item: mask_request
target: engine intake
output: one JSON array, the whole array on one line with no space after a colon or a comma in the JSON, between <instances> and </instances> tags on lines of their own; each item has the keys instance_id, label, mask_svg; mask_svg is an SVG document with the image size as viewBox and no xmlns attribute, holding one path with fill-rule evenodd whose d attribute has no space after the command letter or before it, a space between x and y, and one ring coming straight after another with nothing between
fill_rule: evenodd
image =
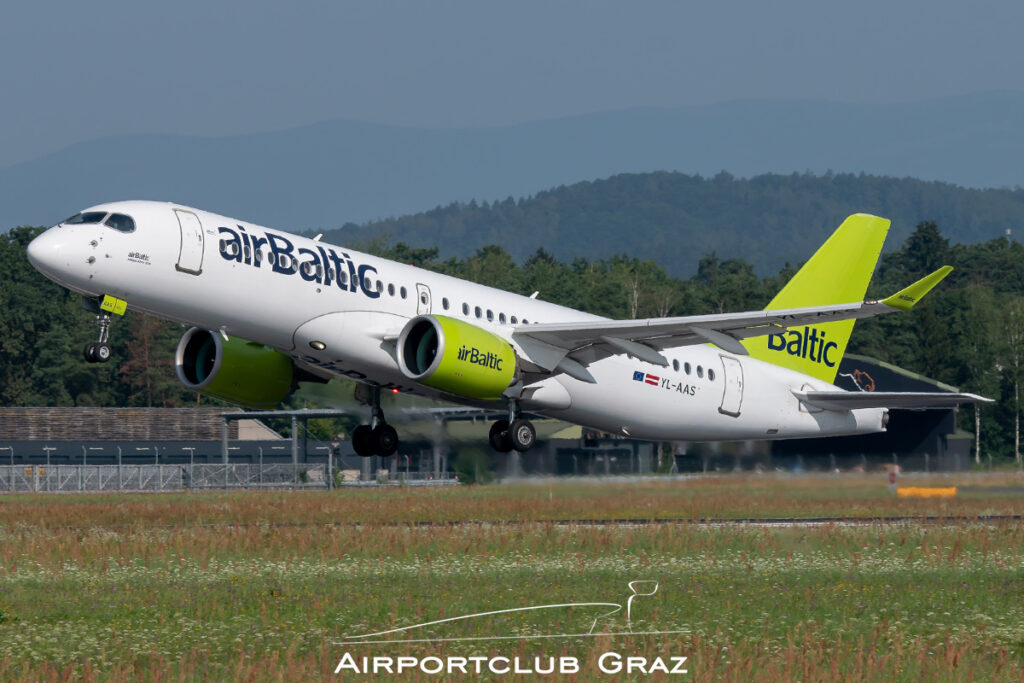
<instances>
[{"instance_id":1,"label":"engine intake","mask_svg":"<svg viewBox=\"0 0 1024 683\"><path fill-rule=\"evenodd\" d=\"M270 409L276 407L294 388L295 375L292 360L285 354L260 344L237 338L223 339L219 334L198 328L191 328L183 336L178 345L175 356L176 373L179 379L187 388L223 399L229 402L253 408Z\"/></svg>"},{"instance_id":2,"label":"engine intake","mask_svg":"<svg viewBox=\"0 0 1024 683\"><path fill-rule=\"evenodd\" d=\"M424 385L439 389L461 397L485 400L499 400L507 387L514 382L516 375L516 356L510 344L501 337L476 326L447 316L425 315L411 319L401 332L397 344L398 367L405 376Z\"/></svg>"}]
</instances>

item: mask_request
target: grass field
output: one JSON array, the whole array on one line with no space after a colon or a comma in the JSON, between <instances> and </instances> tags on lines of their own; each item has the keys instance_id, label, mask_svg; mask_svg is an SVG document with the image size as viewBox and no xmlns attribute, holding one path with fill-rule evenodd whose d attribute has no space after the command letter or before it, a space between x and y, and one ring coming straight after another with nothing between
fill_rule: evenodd
<instances>
[{"instance_id":1,"label":"grass field","mask_svg":"<svg viewBox=\"0 0 1024 683\"><path fill-rule=\"evenodd\" d=\"M7 680L376 680L374 675L333 674L344 652L355 656L504 656L532 664L535 657L576 657L581 667L577 680L1017 680L1024 677L1024 528L1016 521L763 527L748 525L703 526L683 521L661 525L588 526L552 524L566 519L664 519L911 515L1024 515L1024 497L1006 489L1024 485L1016 475L914 479L913 484L970 485L970 492L950 500L897 500L881 475L793 478L764 475L621 483L548 482L482 487L162 495L0 496L0 678ZM629 621L608 608L578 607L494 615L391 636L443 639L505 635L529 636L587 632L597 619L596 632L628 634L591 637L336 645L348 636L480 612L555 603L627 602L630 581L658 582L656 594L634 600ZM597 663L605 651L646 658L686 656L687 675L604 674ZM449 677L412 671L401 680L443 680ZM682 634L633 635L642 631L678 631Z\"/></svg>"}]
</instances>

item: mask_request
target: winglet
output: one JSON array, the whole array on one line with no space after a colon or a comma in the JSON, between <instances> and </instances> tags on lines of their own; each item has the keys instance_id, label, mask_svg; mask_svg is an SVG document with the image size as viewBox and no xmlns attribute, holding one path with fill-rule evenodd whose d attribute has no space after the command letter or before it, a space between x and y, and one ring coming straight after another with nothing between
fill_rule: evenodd
<instances>
[{"instance_id":1,"label":"winglet","mask_svg":"<svg viewBox=\"0 0 1024 683\"><path fill-rule=\"evenodd\" d=\"M952 266L946 265L902 290L881 301L882 304L904 311L911 308L953 270Z\"/></svg>"}]
</instances>

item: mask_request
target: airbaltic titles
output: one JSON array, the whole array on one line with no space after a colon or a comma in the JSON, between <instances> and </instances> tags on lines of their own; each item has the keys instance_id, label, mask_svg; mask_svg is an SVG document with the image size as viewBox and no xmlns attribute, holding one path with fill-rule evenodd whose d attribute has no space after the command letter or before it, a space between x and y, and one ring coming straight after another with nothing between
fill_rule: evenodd
<instances>
[{"instance_id":1,"label":"airbaltic titles","mask_svg":"<svg viewBox=\"0 0 1024 683\"><path fill-rule=\"evenodd\" d=\"M377 270L373 266L356 264L345 251L340 254L331 247L317 246L315 250L304 247L296 248L290 240L280 235L268 232L261 236L247 232L243 226L237 225L238 231L225 227L217 228L220 234L219 253L223 259L261 268L261 246L269 249L267 260L273 272L285 275L299 275L303 280L329 286L335 282L341 291L360 292L369 298L378 298L381 294L368 286L368 273L377 274Z\"/></svg>"}]
</instances>

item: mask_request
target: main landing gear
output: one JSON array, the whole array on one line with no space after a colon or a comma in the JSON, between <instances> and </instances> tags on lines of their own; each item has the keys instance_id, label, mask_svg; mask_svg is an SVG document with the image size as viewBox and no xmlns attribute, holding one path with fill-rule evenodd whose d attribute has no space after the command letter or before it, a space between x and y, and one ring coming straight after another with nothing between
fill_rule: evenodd
<instances>
[{"instance_id":1,"label":"main landing gear","mask_svg":"<svg viewBox=\"0 0 1024 683\"><path fill-rule=\"evenodd\" d=\"M365 457L376 456L385 457L395 454L399 443L397 432L393 427L385 422L383 412L380 406L380 388L376 386L369 386L369 401L371 408L371 421L369 425L360 425L353 430L352 437L352 445L357 455Z\"/></svg>"},{"instance_id":2,"label":"main landing gear","mask_svg":"<svg viewBox=\"0 0 1024 683\"><path fill-rule=\"evenodd\" d=\"M490 429L489 438L490 444L494 450L505 453L515 450L521 452L529 451L536 443L536 432L531 422L523 418L517 401L511 400L509 407L509 419L497 420Z\"/></svg>"},{"instance_id":3,"label":"main landing gear","mask_svg":"<svg viewBox=\"0 0 1024 683\"><path fill-rule=\"evenodd\" d=\"M112 354L111 347L108 342L111 319L109 314L103 313L96 316L96 322L99 327L99 338L97 342L90 342L86 344L83 350L84 359L89 363L104 363L108 361Z\"/></svg>"}]
</instances>

